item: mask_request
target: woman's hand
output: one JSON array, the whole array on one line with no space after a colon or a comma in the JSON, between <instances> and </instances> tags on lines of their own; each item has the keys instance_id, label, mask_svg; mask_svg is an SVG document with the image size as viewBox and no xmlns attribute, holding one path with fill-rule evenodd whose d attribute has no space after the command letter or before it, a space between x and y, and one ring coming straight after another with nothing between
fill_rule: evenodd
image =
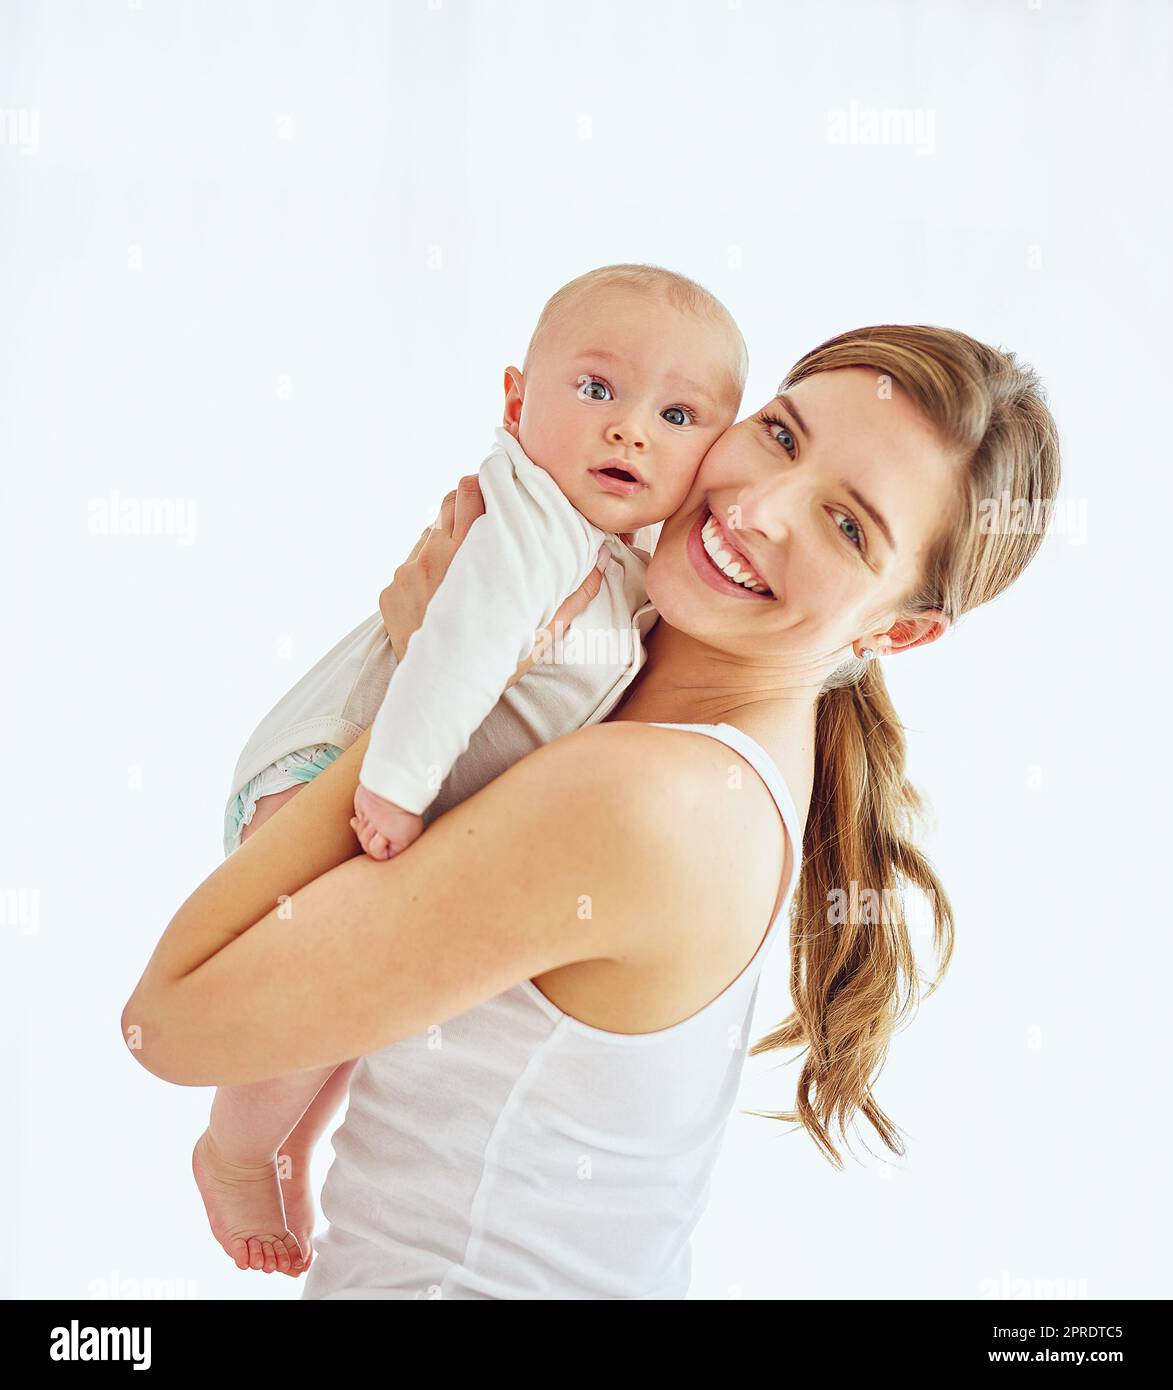
<instances>
[{"instance_id":1,"label":"woman's hand","mask_svg":"<svg viewBox=\"0 0 1173 1390\"><path fill-rule=\"evenodd\" d=\"M457 488L444 498L437 522L424 530L407 560L395 570L393 581L380 594L379 605L388 637L397 659L402 660L410 636L420 625L429 600L438 588L454 555L474 522L485 510L477 474L462 476ZM565 627L584 610L600 590L605 565L610 561L605 546L599 551L603 568L594 568L580 587L564 600L545 631L556 636L558 622ZM533 653L519 664L506 687L511 686L533 665Z\"/></svg>"},{"instance_id":2,"label":"woman's hand","mask_svg":"<svg viewBox=\"0 0 1173 1390\"><path fill-rule=\"evenodd\" d=\"M386 631L397 660L402 660L410 637L420 625L428 602L439 586L455 551L464 540L472 524L486 510L476 474L462 477L457 489L445 495L437 522L425 528L405 562L395 570L393 580L380 594L379 605Z\"/></svg>"}]
</instances>

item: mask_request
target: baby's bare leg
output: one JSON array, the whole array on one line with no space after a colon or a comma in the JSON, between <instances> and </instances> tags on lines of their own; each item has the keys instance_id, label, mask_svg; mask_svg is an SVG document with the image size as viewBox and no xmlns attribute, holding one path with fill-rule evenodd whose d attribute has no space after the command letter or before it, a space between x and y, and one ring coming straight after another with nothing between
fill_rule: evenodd
<instances>
[{"instance_id":1,"label":"baby's bare leg","mask_svg":"<svg viewBox=\"0 0 1173 1390\"><path fill-rule=\"evenodd\" d=\"M311 1184L311 1171L314 1148L345 1098L357 1058L338 1064L289 1136L280 1146L278 1168L287 1225L296 1238L305 1260L304 1266L289 1271L291 1277L297 1277L308 1268L313 1258L313 1235L316 1217L316 1209Z\"/></svg>"},{"instance_id":2,"label":"baby's bare leg","mask_svg":"<svg viewBox=\"0 0 1173 1390\"><path fill-rule=\"evenodd\" d=\"M262 1082L219 1087L214 1098L208 1128L197 1142L192 1158L193 1171L214 1236L238 1267L299 1276L310 1263L314 1214L309 1189L309 1152L284 1150L285 1141L315 1106L334 1074L351 1063L297 1072Z\"/></svg>"},{"instance_id":3,"label":"baby's bare leg","mask_svg":"<svg viewBox=\"0 0 1173 1390\"><path fill-rule=\"evenodd\" d=\"M239 1267L298 1274L307 1265L311 1230L291 1231L284 1208L281 1178L276 1152L297 1126L337 1067L324 1066L261 1082L217 1088L208 1128L197 1142L192 1158L193 1171L214 1235ZM262 798L241 837L241 844L306 784Z\"/></svg>"},{"instance_id":4,"label":"baby's bare leg","mask_svg":"<svg viewBox=\"0 0 1173 1390\"><path fill-rule=\"evenodd\" d=\"M296 1072L261 1082L219 1087L213 1100L208 1130L220 1155L235 1164L246 1165L274 1160L281 1146L295 1128L323 1085L335 1071L336 1063L319 1068Z\"/></svg>"}]
</instances>

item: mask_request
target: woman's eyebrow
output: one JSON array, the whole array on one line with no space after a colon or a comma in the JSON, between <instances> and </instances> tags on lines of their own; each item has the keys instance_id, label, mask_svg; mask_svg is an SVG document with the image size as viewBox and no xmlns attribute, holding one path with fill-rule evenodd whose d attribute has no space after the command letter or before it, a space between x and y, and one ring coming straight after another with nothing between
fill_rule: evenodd
<instances>
[{"instance_id":1,"label":"woman's eyebrow","mask_svg":"<svg viewBox=\"0 0 1173 1390\"><path fill-rule=\"evenodd\" d=\"M780 390L776 395L776 399L787 409L802 432L810 442L814 442L814 437L799 411L790 396Z\"/></svg>"},{"instance_id":2,"label":"woman's eyebrow","mask_svg":"<svg viewBox=\"0 0 1173 1390\"><path fill-rule=\"evenodd\" d=\"M882 514L861 494L844 480L840 480L840 485L868 514L880 530L890 549L896 554L897 548L890 529ZM775 397L787 410L809 442L813 442L813 435L791 398L786 393L779 391Z\"/></svg>"},{"instance_id":3,"label":"woman's eyebrow","mask_svg":"<svg viewBox=\"0 0 1173 1390\"><path fill-rule=\"evenodd\" d=\"M882 514L861 494L844 480L840 480L840 485L870 516L882 533L890 549L895 553L897 549L890 530Z\"/></svg>"}]
</instances>

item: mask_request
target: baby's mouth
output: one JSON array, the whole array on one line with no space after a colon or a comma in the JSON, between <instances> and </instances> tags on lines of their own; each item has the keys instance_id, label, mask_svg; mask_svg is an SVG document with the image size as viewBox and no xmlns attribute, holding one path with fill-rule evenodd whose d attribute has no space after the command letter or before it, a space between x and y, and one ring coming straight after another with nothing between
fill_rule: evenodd
<instances>
[{"instance_id":1,"label":"baby's mouth","mask_svg":"<svg viewBox=\"0 0 1173 1390\"><path fill-rule=\"evenodd\" d=\"M623 483L632 483L642 486L646 483L644 476L638 471L638 467L625 458L618 455L614 455L607 459L605 464L592 471L599 475L608 477Z\"/></svg>"},{"instance_id":2,"label":"baby's mouth","mask_svg":"<svg viewBox=\"0 0 1173 1390\"><path fill-rule=\"evenodd\" d=\"M643 478L634 467L627 466L624 460L613 458L605 464L589 470L591 475L603 490L619 496L632 497L642 493L647 486Z\"/></svg>"}]
</instances>

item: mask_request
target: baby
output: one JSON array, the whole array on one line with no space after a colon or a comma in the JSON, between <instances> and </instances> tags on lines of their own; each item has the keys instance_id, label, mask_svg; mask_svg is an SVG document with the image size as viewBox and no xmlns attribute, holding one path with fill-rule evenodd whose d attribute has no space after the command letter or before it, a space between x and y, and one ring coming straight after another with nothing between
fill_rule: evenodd
<instances>
[{"instance_id":1,"label":"baby","mask_svg":"<svg viewBox=\"0 0 1173 1390\"><path fill-rule=\"evenodd\" d=\"M737 416L748 366L744 342L729 312L698 284L657 266L617 265L595 270L565 285L546 303L531 338L522 369L506 368L503 424L478 476L486 508L459 548L398 665L377 613L326 654L259 726L237 765L224 848L231 853L259 798L311 778L370 726L351 825L367 855L383 860L405 851L433 819L543 743L605 717L634 677L642 661L641 637L656 619L645 588L647 556L622 538L668 518L687 496L705 452ZM288 1225L276 1155L335 1068L331 1066L247 1086L220 1088L192 1163L214 1234L239 1267L296 1273L305 1267L312 1227L312 1203L286 1179L285 1200L296 1199L297 1214ZM537 662L512 687L510 679L566 597L581 585L599 561L600 546L617 561L574 626L617 639L584 660Z\"/></svg>"}]
</instances>

